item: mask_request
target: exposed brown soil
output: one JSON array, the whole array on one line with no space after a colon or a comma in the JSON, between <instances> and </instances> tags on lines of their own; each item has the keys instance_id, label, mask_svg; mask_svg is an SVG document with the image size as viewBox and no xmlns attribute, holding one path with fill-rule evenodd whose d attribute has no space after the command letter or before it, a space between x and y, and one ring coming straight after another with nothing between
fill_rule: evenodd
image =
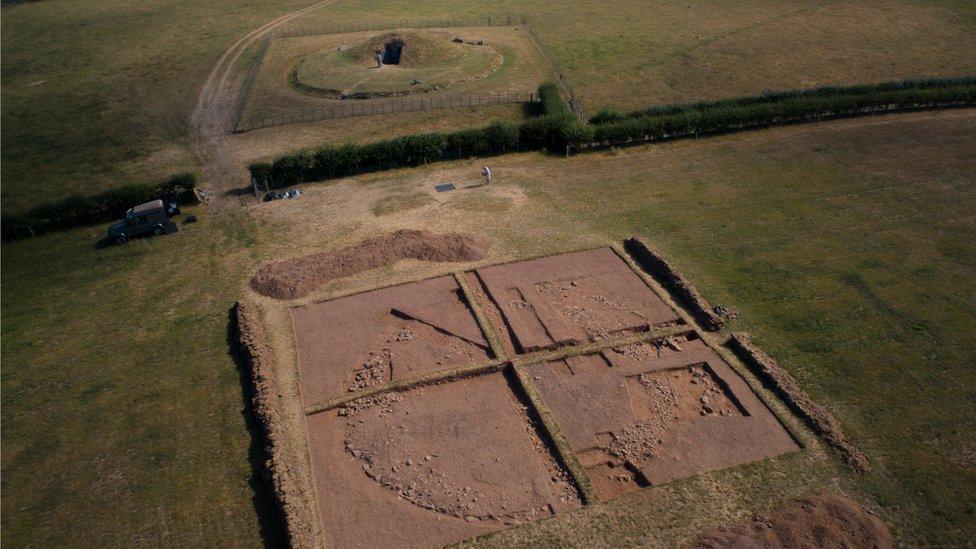
<instances>
[{"instance_id":1,"label":"exposed brown soil","mask_svg":"<svg viewBox=\"0 0 976 549\"><path fill-rule=\"evenodd\" d=\"M680 322L679 316L644 284L642 280L609 248L596 249L477 269L476 274L487 297L504 321L512 347L521 353L604 339L627 332L637 332Z\"/></svg>"},{"instance_id":2,"label":"exposed brown soil","mask_svg":"<svg viewBox=\"0 0 976 549\"><path fill-rule=\"evenodd\" d=\"M894 546L892 537L887 527L879 518L857 503L844 497L825 493L800 499L787 507L765 515L755 517L752 521L718 528L697 538L689 547L696 548L778 548L785 547L808 548L889 548Z\"/></svg>"},{"instance_id":3,"label":"exposed brown soil","mask_svg":"<svg viewBox=\"0 0 976 549\"><path fill-rule=\"evenodd\" d=\"M488 361L491 349L454 278L447 276L372 291L292 309L293 325L297 343L303 402L310 405L353 391L430 372Z\"/></svg>"},{"instance_id":4,"label":"exposed brown soil","mask_svg":"<svg viewBox=\"0 0 976 549\"><path fill-rule=\"evenodd\" d=\"M265 466L272 491L276 498L284 516L288 538L292 547L314 547L318 545L316 522L288 460L279 402L280 392L273 367L273 354L266 342L265 335L252 304L242 300L236 307L236 318L241 352L249 370L253 387L253 404L256 416L263 430L266 447L266 459Z\"/></svg>"},{"instance_id":5,"label":"exposed brown soil","mask_svg":"<svg viewBox=\"0 0 976 549\"><path fill-rule=\"evenodd\" d=\"M455 262L474 261L484 258L489 244L482 239L457 233L436 234L423 230L401 230L388 235L368 239L355 246L272 263L263 267L251 280L251 287L260 294L278 299L293 299L305 296L331 280L352 275L382 266L391 265L402 259L412 259L437 262Z\"/></svg>"},{"instance_id":6,"label":"exposed brown soil","mask_svg":"<svg viewBox=\"0 0 976 549\"><path fill-rule=\"evenodd\" d=\"M805 392L797 381L773 359L753 343L746 333L733 333L727 345L749 364L757 368L759 372L792 407L797 410L826 441L840 453L846 463L860 473L870 472L870 465L867 457L848 440L839 421L824 407L816 402Z\"/></svg>"},{"instance_id":7,"label":"exposed brown soil","mask_svg":"<svg viewBox=\"0 0 976 549\"><path fill-rule=\"evenodd\" d=\"M797 445L769 411L731 367L700 340L676 338L659 344L640 343L592 355L574 357L530 367L536 384L572 448L586 469L601 499L608 499L620 493L702 472L771 457L798 449Z\"/></svg>"},{"instance_id":8,"label":"exposed brown soil","mask_svg":"<svg viewBox=\"0 0 976 549\"><path fill-rule=\"evenodd\" d=\"M492 530L576 508L580 505L575 489L549 453L526 416L524 404L517 400L502 374L489 374L387 395L379 399L307 417L310 446L327 546L401 547L438 546Z\"/></svg>"},{"instance_id":9,"label":"exposed brown soil","mask_svg":"<svg viewBox=\"0 0 976 549\"><path fill-rule=\"evenodd\" d=\"M625 248L644 269L658 280L675 298L680 303L688 309L705 330L714 331L720 330L724 325L724 319L713 311L712 307L689 281L682 274L648 243L639 237L632 237L624 242Z\"/></svg>"}]
</instances>

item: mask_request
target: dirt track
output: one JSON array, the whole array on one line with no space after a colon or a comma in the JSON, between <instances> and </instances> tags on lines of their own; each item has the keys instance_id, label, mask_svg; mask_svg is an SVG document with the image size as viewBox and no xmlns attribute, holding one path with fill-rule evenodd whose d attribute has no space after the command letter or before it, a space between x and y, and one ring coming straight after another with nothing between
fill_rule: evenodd
<instances>
[{"instance_id":1,"label":"dirt track","mask_svg":"<svg viewBox=\"0 0 976 549\"><path fill-rule=\"evenodd\" d=\"M198 96L197 102L189 120L191 146L201 161L204 181L216 191L215 205L223 204L223 191L243 186L248 182L248 175L243 163L236 159L227 143L229 138L235 99L237 95L240 73L236 65L244 51L277 28L291 20L319 7L333 3L338 0L322 0L302 9L279 17L250 32L225 50L210 73Z\"/></svg>"}]
</instances>

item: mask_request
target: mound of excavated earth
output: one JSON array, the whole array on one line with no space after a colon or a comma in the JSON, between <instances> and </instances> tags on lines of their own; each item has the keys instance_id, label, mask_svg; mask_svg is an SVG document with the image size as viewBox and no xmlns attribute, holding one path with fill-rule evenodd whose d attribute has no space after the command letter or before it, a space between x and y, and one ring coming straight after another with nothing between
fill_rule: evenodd
<instances>
[{"instance_id":1,"label":"mound of excavated earth","mask_svg":"<svg viewBox=\"0 0 976 549\"><path fill-rule=\"evenodd\" d=\"M277 299L293 299L305 296L329 281L376 268L393 264L402 259L412 259L437 262L462 262L484 259L488 246L487 242L469 235L450 233L438 235L424 230L400 230L392 234L368 239L355 246L272 263L265 266L251 279L251 286L257 293Z\"/></svg>"},{"instance_id":2,"label":"mound of excavated earth","mask_svg":"<svg viewBox=\"0 0 976 549\"><path fill-rule=\"evenodd\" d=\"M888 548L893 547L892 537L886 525L877 517L855 502L839 496L828 494L801 498L784 509L778 510L765 516L758 516L750 522L721 527L697 538L689 547L698 548L740 547L747 548L814 547L845 547Z\"/></svg>"}]
</instances>

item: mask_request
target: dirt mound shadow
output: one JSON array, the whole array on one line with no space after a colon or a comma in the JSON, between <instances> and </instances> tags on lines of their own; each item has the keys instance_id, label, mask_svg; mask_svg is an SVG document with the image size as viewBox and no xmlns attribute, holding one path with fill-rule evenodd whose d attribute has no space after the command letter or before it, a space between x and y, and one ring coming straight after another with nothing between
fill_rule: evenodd
<instances>
[{"instance_id":1,"label":"dirt mound shadow","mask_svg":"<svg viewBox=\"0 0 976 549\"><path fill-rule=\"evenodd\" d=\"M272 263L263 267L251 280L251 287L260 294L278 299L295 299L305 296L329 281L384 266L391 265L402 259L410 259L439 262L458 262L479 260L484 258L489 244L482 239L459 233L436 234L421 230L401 230L391 234L369 239L355 246Z\"/></svg>"},{"instance_id":2,"label":"dirt mound shadow","mask_svg":"<svg viewBox=\"0 0 976 549\"><path fill-rule=\"evenodd\" d=\"M888 548L893 547L893 540L887 527L879 518L855 502L843 497L825 493L820 495L804 497L781 509L764 516L757 516L750 522L721 527L700 536L691 544L692 548L759 547L857 547Z\"/></svg>"}]
</instances>

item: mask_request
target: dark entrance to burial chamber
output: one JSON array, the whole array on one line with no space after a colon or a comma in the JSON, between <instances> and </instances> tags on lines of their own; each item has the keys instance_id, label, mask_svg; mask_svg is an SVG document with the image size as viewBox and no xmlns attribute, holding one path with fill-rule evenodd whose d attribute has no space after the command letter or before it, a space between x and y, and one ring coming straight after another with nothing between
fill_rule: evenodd
<instances>
[{"instance_id":1,"label":"dark entrance to burial chamber","mask_svg":"<svg viewBox=\"0 0 976 549\"><path fill-rule=\"evenodd\" d=\"M405 45L402 39L397 38L393 38L384 45L383 55L382 60L383 64L392 65L398 65L400 62L402 51Z\"/></svg>"}]
</instances>

